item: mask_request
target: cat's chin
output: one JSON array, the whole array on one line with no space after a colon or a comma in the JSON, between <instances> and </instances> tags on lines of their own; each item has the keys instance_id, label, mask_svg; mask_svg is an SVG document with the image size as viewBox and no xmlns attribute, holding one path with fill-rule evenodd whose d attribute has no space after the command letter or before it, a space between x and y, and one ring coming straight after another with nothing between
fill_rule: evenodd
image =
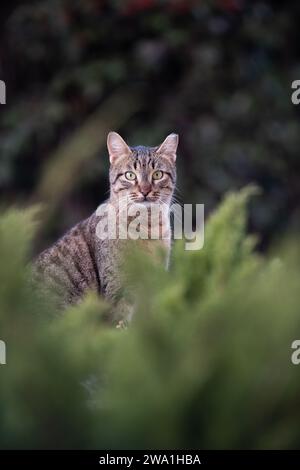
<instances>
[{"instance_id":1,"label":"cat's chin","mask_svg":"<svg viewBox=\"0 0 300 470\"><path fill-rule=\"evenodd\" d=\"M154 205L158 205L160 203L153 201L144 200L142 201L134 201L130 203L130 205L138 208L139 207L149 207L149 208Z\"/></svg>"}]
</instances>

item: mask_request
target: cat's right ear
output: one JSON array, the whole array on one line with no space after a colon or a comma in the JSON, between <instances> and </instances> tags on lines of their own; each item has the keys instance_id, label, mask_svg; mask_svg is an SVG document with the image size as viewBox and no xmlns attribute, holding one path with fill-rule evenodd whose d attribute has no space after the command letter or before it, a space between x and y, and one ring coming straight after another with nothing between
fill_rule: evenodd
<instances>
[{"instance_id":1,"label":"cat's right ear","mask_svg":"<svg viewBox=\"0 0 300 470\"><path fill-rule=\"evenodd\" d=\"M130 148L119 134L115 132L109 132L107 139L107 146L109 154L110 162L112 164L120 157L124 156L128 156L132 153Z\"/></svg>"}]
</instances>

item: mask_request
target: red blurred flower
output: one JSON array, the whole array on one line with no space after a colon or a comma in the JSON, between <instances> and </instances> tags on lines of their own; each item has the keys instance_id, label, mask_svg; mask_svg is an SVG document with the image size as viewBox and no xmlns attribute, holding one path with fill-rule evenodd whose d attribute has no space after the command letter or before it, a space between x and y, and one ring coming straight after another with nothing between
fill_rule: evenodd
<instances>
[{"instance_id":1,"label":"red blurred flower","mask_svg":"<svg viewBox=\"0 0 300 470\"><path fill-rule=\"evenodd\" d=\"M124 11L124 13L129 15L137 13L141 11L146 10L152 8L158 4L157 0L129 0L126 5L126 7Z\"/></svg>"},{"instance_id":2,"label":"red blurred flower","mask_svg":"<svg viewBox=\"0 0 300 470\"><path fill-rule=\"evenodd\" d=\"M179 13L186 13L190 11L195 3L196 3L195 0L173 0L168 3L168 9Z\"/></svg>"},{"instance_id":3,"label":"red blurred flower","mask_svg":"<svg viewBox=\"0 0 300 470\"><path fill-rule=\"evenodd\" d=\"M242 10L244 5L244 1L242 0L217 0L217 5L222 9L231 12L236 12Z\"/></svg>"}]
</instances>

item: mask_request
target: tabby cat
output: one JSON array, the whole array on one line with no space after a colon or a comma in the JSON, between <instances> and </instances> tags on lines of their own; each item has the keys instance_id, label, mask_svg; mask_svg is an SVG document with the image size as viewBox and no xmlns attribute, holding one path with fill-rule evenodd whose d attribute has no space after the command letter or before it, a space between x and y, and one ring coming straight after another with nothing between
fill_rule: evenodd
<instances>
[{"instance_id":1,"label":"tabby cat","mask_svg":"<svg viewBox=\"0 0 300 470\"><path fill-rule=\"evenodd\" d=\"M89 218L79 223L69 231L51 247L47 249L39 255L35 263L37 274L46 284L59 293L62 305L66 306L78 302L88 290L94 290L113 303L118 302L121 286L120 265L122 261L123 248L128 246L129 240L122 239L118 235L114 238L104 238L98 236L97 227L108 215L104 213L102 204ZM107 139L107 144L110 161L110 196L107 202L112 207L116 209L116 215L120 214L120 209L145 208L149 210L157 205L162 208L159 218L155 223L159 225L159 235L155 240L143 237L137 241L145 251L154 255L157 247L163 247L166 267L169 259L171 243L171 233L169 212L176 181L176 154L178 143L178 136L174 134L169 135L160 146L154 147L139 146L135 147L129 147L117 132L109 132ZM152 219L148 218L145 227L139 227L148 233L151 228ZM120 220L117 216L117 225L120 229Z\"/></svg>"}]
</instances>

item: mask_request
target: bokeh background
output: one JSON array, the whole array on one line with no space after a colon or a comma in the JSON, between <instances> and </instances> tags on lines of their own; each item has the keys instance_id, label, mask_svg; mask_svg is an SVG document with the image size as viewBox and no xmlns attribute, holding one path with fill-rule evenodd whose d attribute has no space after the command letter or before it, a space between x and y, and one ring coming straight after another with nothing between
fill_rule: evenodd
<instances>
[{"instance_id":1,"label":"bokeh background","mask_svg":"<svg viewBox=\"0 0 300 470\"><path fill-rule=\"evenodd\" d=\"M44 203L44 222L35 246L35 252L46 246L76 222L87 216L108 196L108 161L105 143L108 130L117 130L131 144L158 145L169 131L180 134L178 166L178 199L183 203L205 203L207 214L217 205L226 191L240 188L251 182L257 183L264 191L250 206L249 230L260 235L258 248L263 250L288 230L299 231L299 193L300 189L299 154L300 143L299 108L291 103L291 82L300 78L299 41L299 2L288 1L284 2L233 0L32 0L7 2L1 6L0 51L0 77L7 84L7 104L0 107L0 194L2 206Z\"/></svg>"}]
</instances>

